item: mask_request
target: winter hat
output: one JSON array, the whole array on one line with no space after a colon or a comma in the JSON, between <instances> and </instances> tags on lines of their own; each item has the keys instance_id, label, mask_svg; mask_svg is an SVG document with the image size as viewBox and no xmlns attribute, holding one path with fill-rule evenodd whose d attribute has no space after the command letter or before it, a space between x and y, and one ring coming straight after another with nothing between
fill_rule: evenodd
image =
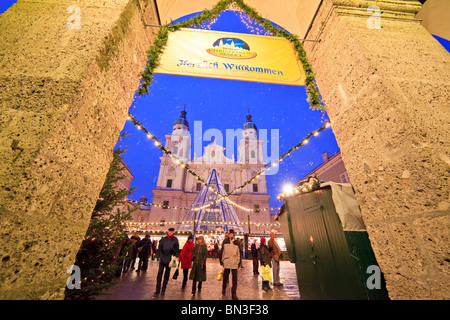
<instances>
[{"instance_id":1,"label":"winter hat","mask_svg":"<svg viewBox=\"0 0 450 320\"><path fill-rule=\"evenodd\" d=\"M262 237L260 240L261 244L265 244L266 243L266 239Z\"/></svg>"}]
</instances>

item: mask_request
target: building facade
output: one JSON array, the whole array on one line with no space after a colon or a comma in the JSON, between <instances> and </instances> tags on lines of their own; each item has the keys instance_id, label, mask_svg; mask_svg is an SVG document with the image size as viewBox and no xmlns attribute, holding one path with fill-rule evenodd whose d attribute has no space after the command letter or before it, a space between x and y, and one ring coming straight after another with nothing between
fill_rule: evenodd
<instances>
[{"instance_id":1,"label":"building facade","mask_svg":"<svg viewBox=\"0 0 450 320\"><path fill-rule=\"evenodd\" d=\"M230 192L257 174L266 164L263 155L263 140L258 139L258 130L252 120L252 116L248 114L242 130L242 138L239 143L237 162L232 155L232 159L226 157L224 147L217 144L216 140L204 148L203 153L198 158L196 154L190 159L191 142L189 128L189 123L186 118L187 112L183 110L173 126L171 133L166 135L165 148L186 165L205 181L214 169L217 174L226 193ZM142 205L132 214L137 218L132 220L146 225L147 231L163 231L171 227L177 227L170 222L179 222L185 219L187 212L186 208L191 208L197 195L205 185L168 155L163 155L160 159L160 168L156 187L153 191L152 207ZM242 231L248 233L248 223L250 220L252 233L266 233L274 228L270 225L261 225L274 223L274 219L270 214L270 205L266 179L266 175L261 175L251 183L229 196L232 202L239 205L234 207L238 221L234 222L243 223ZM142 202L147 202L143 197Z\"/></svg>"},{"instance_id":2,"label":"building facade","mask_svg":"<svg viewBox=\"0 0 450 320\"><path fill-rule=\"evenodd\" d=\"M322 155L323 163L321 164L302 178L300 181L307 179L308 177L313 176L320 180L326 181L330 181L338 183L350 183L349 177L343 161L341 155L340 150L331 156L326 152Z\"/></svg>"}]
</instances>

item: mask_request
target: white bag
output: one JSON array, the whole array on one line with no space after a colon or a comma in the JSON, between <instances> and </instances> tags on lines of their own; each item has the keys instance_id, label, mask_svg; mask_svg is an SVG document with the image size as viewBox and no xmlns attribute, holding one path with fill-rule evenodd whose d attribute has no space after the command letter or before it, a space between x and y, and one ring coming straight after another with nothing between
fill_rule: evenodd
<instances>
[{"instance_id":1,"label":"white bag","mask_svg":"<svg viewBox=\"0 0 450 320\"><path fill-rule=\"evenodd\" d=\"M171 260L169 264L169 268L177 268L178 261L176 256L174 254L171 258Z\"/></svg>"}]
</instances>

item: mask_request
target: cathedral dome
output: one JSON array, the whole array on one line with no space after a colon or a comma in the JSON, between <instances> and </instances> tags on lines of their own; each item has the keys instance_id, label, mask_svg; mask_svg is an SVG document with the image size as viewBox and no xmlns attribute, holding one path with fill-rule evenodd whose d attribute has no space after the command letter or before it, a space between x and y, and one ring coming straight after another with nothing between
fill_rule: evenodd
<instances>
[{"instance_id":1,"label":"cathedral dome","mask_svg":"<svg viewBox=\"0 0 450 320\"><path fill-rule=\"evenodd\" d=\"M141 198L140 196L139 202L143 203L147 203L148 199L144 194Z\"/></svg>"},{"instance_id":2,"label":"cathedral dome","mask_svg":"<svg viewBox=\"0 0 450 320\"><path fill-rule=\"evenodd\" d=\"M257 130L257 129L256 125L252 122L252 116L249 114L247 114L246 118L247 118L246 122L243 127L244 131L246 129L253 129Z\"/></svg>"},{"instance_id":3,"label":"cathedral dome","mask_svg":"<svg viewBox=\"0 0 450 320\"><path fill-rule=\"evenodd\" d=\"M186 113L188 113L184 110L182 110L179 118L175 121L174 126L178 124L180 124L184 125L189 128L189 124L187 120L186 119Z\"/></svg>"}]
</instances>

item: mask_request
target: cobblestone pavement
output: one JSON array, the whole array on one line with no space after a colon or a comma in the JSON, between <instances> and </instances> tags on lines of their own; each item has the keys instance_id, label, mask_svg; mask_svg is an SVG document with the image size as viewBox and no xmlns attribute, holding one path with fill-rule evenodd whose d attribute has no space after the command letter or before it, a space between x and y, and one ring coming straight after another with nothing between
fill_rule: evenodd
<instances>
[{"instance_id":1,"label":"cobblestone pavement","mask_svg":"<svg viewBox=\"0 0 450 320\"><path fill-rule=\"evenodd\" d=\"M154 295L156 287L156 277L159 263L155 260L149 260L149 266L147 271L136 272L135 270L131 270L121 276L119 283L113 287L105 291L105 293L97 297L97 300L231 300L231 273L227 290L227 294L222 297L222 281L217 281L216 276L220 266L218 260L207 259L207 281L203 282L202 290L194 296L191 294L192 284L191 280L188 281L185 289L181 289L183 277L181 268L180 275L176 280L171 279L174 271L171 271L170 279L166 289L165 295ZM237 295L240 300L298 300L300 299L295 268L295 264L293 264L288 261L281 261L281 267L280 276L283 286L270 286L274 289L266 292L261 289L261 275L254 275L252 271L252 260L243 260L243 268L239 269L238 276L238 284Z\"/></svg>"}]
</instances>

